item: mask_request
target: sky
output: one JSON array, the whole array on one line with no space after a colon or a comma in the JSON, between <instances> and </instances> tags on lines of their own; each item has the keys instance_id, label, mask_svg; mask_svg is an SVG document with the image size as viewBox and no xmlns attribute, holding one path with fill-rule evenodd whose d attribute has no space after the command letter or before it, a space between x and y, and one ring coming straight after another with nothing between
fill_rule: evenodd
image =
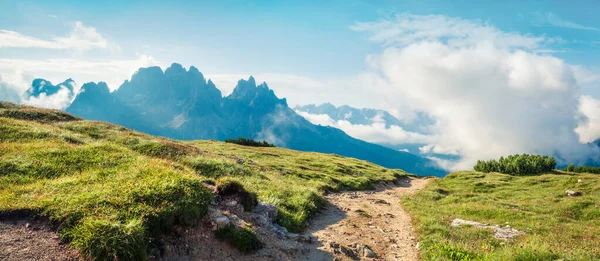
<instances>
[{"instance_id":1,"label":"sky","mask_svg":"<svg viewBox=\"0 0 600 261\"><path fill-rule=\"evenodd\" d=\"M451 169L465 168L478 158L492 158L506 153L525 152L553 153L559 149L566 160L577 160L591 153L583 144L600 137L600 43L600 4L596 1L364 1L360 0L304 1L30 1L0 0L0 98L13 99L28 88L33 78L44 78L57 84L71 77L80 84L90 81L105 81L113 91L140 67L158 65L165 68L175 61L187 67L194 65L217 85L226 94L233 89L238 79L253 75L260 81L266 81L278 96L287 98L290 105L330 102L334 104L387 110L399 118L410 121L418 110L435 118L424 138L428 150L461 154L461 162L439 162ZM347 131L361 127L362 139L371 140L384 133L400 138L418 134L402 135L402 128L386 128L379 124L360 126L344 123L331 123Z\"/></svg>"}]
</instances>

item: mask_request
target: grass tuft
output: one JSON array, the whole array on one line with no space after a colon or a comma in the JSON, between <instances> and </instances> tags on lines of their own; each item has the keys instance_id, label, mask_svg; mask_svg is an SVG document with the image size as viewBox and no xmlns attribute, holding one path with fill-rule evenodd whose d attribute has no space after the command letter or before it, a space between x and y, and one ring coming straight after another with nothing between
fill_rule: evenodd
<instances>
[{"instance_id":1,"label":"grass tuft","mask_svg":"<svg viewBox=\"0 0 600 261\"><path fill-rule=\"evenodd\" d=\"M232 223L215 231L215 237L220 240L228 242L241 252L248 254L255 252L263 248L263 245L257 237L255 233L249 228L243 228L237 229Z\"/></svg>"}]
</instances>

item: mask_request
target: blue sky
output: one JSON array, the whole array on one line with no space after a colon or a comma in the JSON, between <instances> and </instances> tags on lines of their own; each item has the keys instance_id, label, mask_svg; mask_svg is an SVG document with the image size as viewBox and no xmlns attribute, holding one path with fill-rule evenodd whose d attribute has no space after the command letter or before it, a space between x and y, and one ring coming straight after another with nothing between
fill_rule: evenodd
<instances>
[{"instance_id":1,"label":"blue sky","mask_svg":"<svg viewBox=\"0 0 600 261\"><path fill-rule=\"evenodd\" d=\"M483 20L502 30L563 38L566 42L553 47L562 52L554 55L572 63L595 67L599 66L600 54L600 31L575 29L573 24L583 27L600 27L600 17L597 13L599 3L592 1L358 1L111 1L23 1L3 0L0 12L0 28L44 39L68 33L71 29L69 24L79 21L88 26L95 27L97 31L118 44L121 50L118 54L107 54L115 58L135 58L136 53L145 53L164 63L177 62L187 65L195 65L203 71L214 73L260 73L267 72L290 73L312 77L327 77L354 74L363 69L365 56L375 51L379 45L368 41L367 35L348 29L355 22L375 21L396 12L418 14L442 14L447 16ZM8 50L1 53L2 57L26 57L39 58L53 56L57 57L74 56L70 53L23 50ZM97 58L106 57L107 53L97 52Z\"/></svg>"},{"instance_id":2,"label":"blue sky","mask_svg":"<svg viewBox=\"0 0 600 261\"><path fill-rule=\"evenodd\" d=\"M232 90L238 79L253 75L259 81L266 81L279 97L286 97L290 105L330 102L334 104L387 110L402 121L411 123L420 112L433 119L434 123L423 127L424 133L411 133L398 126L388 128L375 118L372 125L358 125L343 121L334 121L321 115L303 115L313 122L337 127L358 138L375 142L385 138L390 144L422 143L424 152L448 169L468 169L478 159L494 158L513 153L531 153L552 154L558 150L565 161L576 162L600 151L591 151L585 143L600 138L600 18L597 14L600 4L596 1L382 1L343 0L318 1L29 1L0 0L0 99L14 98L27 89L34 77L41 77L57 83L71 77L80 84L90 81L106 81L113 90L142 66L158 65L164 68L176 61L187 67L195 65L226 94ZM22 102L47 107L60 108L69 102L67 95ZM435 158L435 154L459 155L459 162L447 162Z\"/></svg>"}]
</instances>

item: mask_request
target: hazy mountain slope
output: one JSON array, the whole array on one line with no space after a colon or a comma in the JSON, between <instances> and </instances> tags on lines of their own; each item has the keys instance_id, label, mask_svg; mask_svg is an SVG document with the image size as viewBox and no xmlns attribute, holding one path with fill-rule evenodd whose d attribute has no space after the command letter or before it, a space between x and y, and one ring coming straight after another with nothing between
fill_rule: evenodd
<instances>
[{"instance_id":1,"label":"hazy mountain slope","mask_svg":"<svg viewBox=\"0 0 600 261\"><path fill-rule=\"evenodd\" d=\"M223 97L212 81L208 80L194 67L186 71L180 64L174 64L163 72L159 67L142 68L113 93L108 93L104 90L96 95L79 95L67 111L83 118L108 121L148 133L179 139L214 139L221 140L240 137L263 139L282 147L308 151L331 153L367 160L391 168L400 168L412 173L423 175L443 175L444 171L437 168L430 160L407 153L385 148L381 146L357 140L336 129L317 126L307 121L289 108L285 98L279 99L265 82L257 85L253 77L239 81L236 87L229 96Z\"/></svg>"}]
</instances>

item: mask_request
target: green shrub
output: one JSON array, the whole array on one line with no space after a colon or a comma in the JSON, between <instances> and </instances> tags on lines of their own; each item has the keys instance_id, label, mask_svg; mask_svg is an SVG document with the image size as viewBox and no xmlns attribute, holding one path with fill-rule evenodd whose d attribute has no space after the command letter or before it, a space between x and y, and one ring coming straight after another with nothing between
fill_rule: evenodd
<instances>
[{"instance_id":1,"label":"green shrub","mask_svg":"<svg viewBox=\"0 0 600 261\"><path fill-rule=\"evenodd\" d=\"M489 172L496 172L515 175L532 175L550 172L556 167L556 161L554 158L546 156L522 154L517 154L515 155L510 155L506 158L502 157L497 161L495 160L484 161L479 159L474 167L475 171L488 173Z\"/></svg>"},{"instance_id":2,"label":"green shrub","mask_svg":"<svg viewBox=\"0 0 600 261\"><path fill-rule=\"evenodd\" d=\"M241 137L237 139L228 139L224 140L224 142L237 144L239 145L257 147L274 147L276 146L265 141L256 141L252 139L241 138Z\"/></svg>"},{"instance_id":3,"label":"green shrub","mask_svg":"<svg viewBox=\"0 0 600 261\"><path fill-rule=\"evenodd\" d=\"M240 251L244 253L251 253L255 252L263 247L263 245L257 237L255 233L249 228L237 229L232 223L215 231L215 237L219 240L228 242Z\"/></svg>"},{"instance_id":4,"label":"green shrub","mask_svg":"<svg viewBox=\"0 0 600 261\"><path fill-rule=\"evenodd\" d=\"M563 170L570 172L579 173L585 173L600 174L600 167L584 166L579 166L575 167L572 163L570 166Z\"/></svg>"}]
</instances>

